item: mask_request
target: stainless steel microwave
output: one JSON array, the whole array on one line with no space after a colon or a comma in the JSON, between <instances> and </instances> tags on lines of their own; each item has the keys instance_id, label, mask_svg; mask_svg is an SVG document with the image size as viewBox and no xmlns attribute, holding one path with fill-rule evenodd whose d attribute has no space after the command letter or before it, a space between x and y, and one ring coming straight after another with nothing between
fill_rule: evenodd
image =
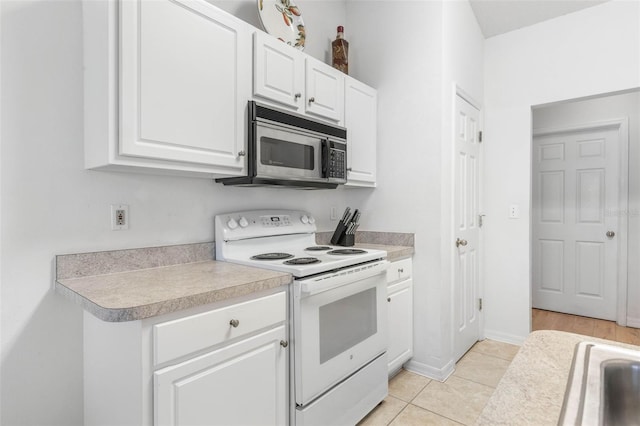
<instances>
[{"instance_id":1,"label":"stainless steel microwave","mask_svg":"<svg viewBox=\"0 0 640 426\"><path fill-rule=\"evenodd\" d=\"M248 115L247 176L222 178L215 180L226 185L249 186L281 186L305 189L335 188L340 184L345 184L347 174L346 129L250 101L248 105Z\"/></svg>"}]
</instances>

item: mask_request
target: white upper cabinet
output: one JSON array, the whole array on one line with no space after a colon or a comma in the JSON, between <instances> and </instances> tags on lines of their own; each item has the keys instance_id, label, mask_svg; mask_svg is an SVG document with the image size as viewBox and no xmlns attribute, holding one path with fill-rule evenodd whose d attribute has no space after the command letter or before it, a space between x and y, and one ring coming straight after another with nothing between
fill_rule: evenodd
<instances>
[{"instance_id":1,"label":"white upper cabinet","mask_svg":"<svg viewBox=\"0 0 640 426\"><path fill-rule=\"evenodd\" d=\"M273 104L296 112L342 125L344 116L344 74L330 66L305 54L298 50L263 32L259 31L254 34L254 95Z\"/></svg>"},{"instance_id":2,"label":"white upper cabinet","mask_svg":"<svg viewBox=\"0 0 640 426\"><path fill-rule=\"evenodd\" d=\"M246 106L250 96L251 72L251 27L203 0L129 0L125 1L84 1L85 63L86 164L88 168L118 165L212 174L240 175L245 173Z\"/></svg>"},{"instance_id":3,"label":"white upper cabinet","mask_svg":"<svg viewBox=\"0 0 640 426\"><path fill-rule=\"evenodd\" d=\"M281 41L258 30L254 35L254 95L265 98L304 114L305 97L304 90L304 77L305 55L298 50L284 45Z\"/></svg>"},{"instance_id":4,"label":"white upper cabinet","mask_svg":"<svg viewBox=\"0 0 640 426\"><path fill-rule=\"evenodd\" d=\"M308 57L306 61L306 113L331 120L337 123L343 123L344 115L344 105L345 75L340 71L314 58Z\"/></svg>"},{"instance_id":5,"label":"white upper cabinet","mask_svg":"<svg viewBox=\"0 0 640 426\"><path fill-rule=\"evenodd\" d=\"M377 127L377 94L376 90L350 77L346 77L345 88L344 115L347 132L347 159L348 179L347 186L364 186L373 187L376 183L376 149Z\"/></svg>"}]
</instances>

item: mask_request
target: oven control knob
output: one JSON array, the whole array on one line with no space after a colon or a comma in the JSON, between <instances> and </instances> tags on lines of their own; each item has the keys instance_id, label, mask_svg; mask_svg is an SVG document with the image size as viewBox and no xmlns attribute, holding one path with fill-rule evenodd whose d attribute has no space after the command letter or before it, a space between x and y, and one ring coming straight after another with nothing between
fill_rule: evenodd
<instances>
[{"instance_id":1,"label":"oven control knob","mask_svg":"<svg viewBox=\"0 0 640 426\"><path fill-rule=\"evenodd\" d=\"M309 222L309 217L307 215L303 215L301 218L301 222L304 224L308 224Z\"/></svg>"},{"instance_id":2,"label":"oven control knob","mask_svg":"<svg viewBox=\"0 0 640 426\"><path fill-rule=\"evenodd\" d=\"M228 228L232 230L237 228L238 226L238 222L234 219L232 218L231 217L227 223Z\"/></svg>"},{"instance_id":3,"label":"oven control knob","mask_svg":"<svg viewBox=\"0 0 640 426\"><path fill-rule=\"evenodd\" d=\"M314 224L315 222L315 218L313 216L309 216L308 218L309 224Z\"/></svg>"},{"instance_id":4,"label":"oven control knob","mask_svg":"<svg viewBox=\"0 0 640 426\"><path fill-rule=\"evenodd\" d=\"M248 221L245 217L241 217L238 223L239 223L240 227L244 228L248 226L249 222Z\"/></svg>"}]
</instances>

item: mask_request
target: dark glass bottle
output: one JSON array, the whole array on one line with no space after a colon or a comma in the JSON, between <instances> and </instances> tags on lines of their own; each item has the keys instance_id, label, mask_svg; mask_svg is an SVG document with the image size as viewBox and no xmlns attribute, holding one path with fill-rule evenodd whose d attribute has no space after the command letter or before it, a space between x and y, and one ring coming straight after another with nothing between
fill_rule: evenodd
<instances>
[{"instance_id":1,"label":"dark glass bottle","mask_svg":"<svg viewBox=\"0 0 640 426\"><path fill-rule=\"evenodd\" d=\"M344 38L344 30L343 26L338 26L336 39L332 43L332 66L348 75L348 54L349 44Z\"/></svg>"}]
</instances>

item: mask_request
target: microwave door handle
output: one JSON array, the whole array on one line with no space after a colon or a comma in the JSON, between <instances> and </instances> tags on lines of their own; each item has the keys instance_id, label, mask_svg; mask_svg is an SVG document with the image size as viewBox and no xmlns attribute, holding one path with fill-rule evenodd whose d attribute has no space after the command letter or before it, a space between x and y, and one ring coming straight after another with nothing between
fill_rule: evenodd
<instances>
[{"instance_id":1,"label":"microwave door handle","mask_svg":"<svg viewBox=\"0 0 640 426\"><path fill-rule=\"evenodd\" d=\"M322 178L328 178L329 164L329 139L323 139L321 142L321 165L322 169L321 174Z\"/></svg>"}]
</instances>

